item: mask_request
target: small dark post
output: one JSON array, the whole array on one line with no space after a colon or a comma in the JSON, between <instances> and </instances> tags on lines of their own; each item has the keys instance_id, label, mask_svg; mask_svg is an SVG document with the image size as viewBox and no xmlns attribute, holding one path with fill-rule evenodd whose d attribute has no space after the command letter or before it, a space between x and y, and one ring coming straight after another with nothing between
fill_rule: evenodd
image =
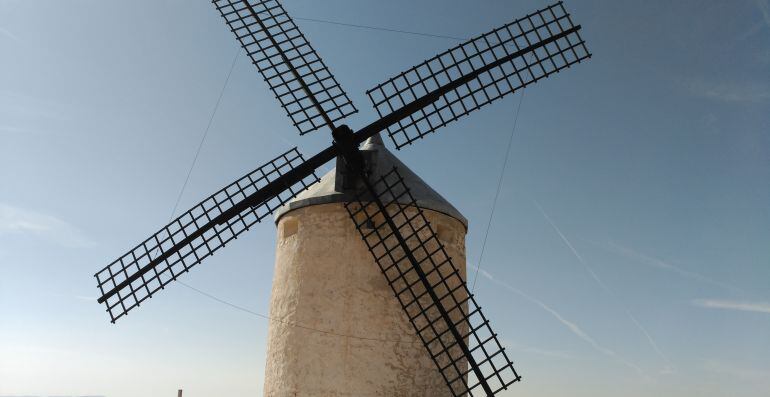
<instances>
[{"instance_id":1,"label":"small dark post","mask_svg":"<svg viewBox=\"0 0 770 397\"><path fill-rule=\"evenodd\" d=\"M184 390L180 389L178 391L177 397L182 397L183 393L183 391Z\"/></svg>"}]
</instances>

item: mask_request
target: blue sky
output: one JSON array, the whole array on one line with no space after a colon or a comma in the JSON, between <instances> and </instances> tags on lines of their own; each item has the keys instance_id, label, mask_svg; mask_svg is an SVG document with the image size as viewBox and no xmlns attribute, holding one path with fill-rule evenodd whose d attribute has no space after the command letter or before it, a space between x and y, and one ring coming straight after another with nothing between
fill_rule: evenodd
<instances>
[{"instance_id":1,"label":"blue sky","mask_svg":"<svg viewBox=\"0 0 770 397\"><path fill-rule=\"evenodd\" d=\"M770 5L767 0L725 1L567 1L595 58L526 90L476 286L477 297L525 379L506 395L557 396L684 396L765 396L770 394L770 40ZM182 387L188 396L261 396L267 320L229 307L180 285L168 289L114 326L97 303L93 274L167 221L238 47L218 14L207 1L31 2L0 0L0 395L50 395L165 396ZM237 61L179 207L184 209L294 144L307 156L326 146L331 138L323 131L299 137L252 66L243 55ZM397 153L400 157L469 218L468 259L472 272L477 263L520 93L486 108ZM285 0L291 15L460 37L479 34L547 4L540 1L420 1ZM363 91L458 42L451 40L301 21L297 21L362 112L348 119L350 126L361 126L375 117ZM267 221L186 276L187 284L258 313L267 314L275 238L274 226Z\"/></svg>"}]
</instances>

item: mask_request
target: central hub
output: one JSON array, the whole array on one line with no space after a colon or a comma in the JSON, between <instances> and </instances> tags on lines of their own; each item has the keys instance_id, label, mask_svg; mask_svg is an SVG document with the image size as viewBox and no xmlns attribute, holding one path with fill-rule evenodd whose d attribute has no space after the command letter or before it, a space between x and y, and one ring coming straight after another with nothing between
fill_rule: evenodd
<instances>
[{"instance_id":1,"label":"central hub","mask_svg":"<svg viewBox=\"0 0 770 397\"><path fill-rule=\"evenodd\" d=\"M334 144L338 149L338 154L343 160L346 168L354 175L359 175L365 173L364 161L357 144L354 140L354 132L346 125L342 125L337 127L331 132L334 140Z\"/></svg>"}]
</instances>

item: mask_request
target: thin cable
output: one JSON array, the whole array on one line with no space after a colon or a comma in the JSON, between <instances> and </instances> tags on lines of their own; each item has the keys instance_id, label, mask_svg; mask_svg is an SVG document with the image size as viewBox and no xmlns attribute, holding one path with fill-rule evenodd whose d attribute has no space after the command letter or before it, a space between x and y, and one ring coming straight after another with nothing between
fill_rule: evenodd
<instances>
[{"instance_id":1,"label":"thin cable","mask_svg":"<svg viewBox=\"0 0 770 397\"><path fill-rule=\"evenodd\" d=\"M428 37L448 39L460 41L464 41L468 39L452 36L426 33L402 30L364 25L354 24L342 22L321 19L311 18L294 17L294 19L335 25L358 28L363 29L384 31Z\"/></svg>"},{"instance_id":2,"label":"thin cable","mask_svg":"<svg viewBox=\"0 0 770 397\"><path fill-rule=\"evenodd\" d=\"M303 329L310 331L336 336L352 338L362 340L397 343L414 344L420 343L420 342L385 339L366 337L337 333L306 326L296 323L275 318L256 312L244 307L229 302L203 291L177 280L177 282L198 293L211 299L223 304L246 313L272 321L278 322L286 325Z\"/></svg>"},{"instance_id":3,"label":"thin cable","mask_svg":"<svg viewBox=\"0 0 770 397\"><path fill-rule=\"evenodd\" d=\"M484 237L480 254L475 271L471 292L475 291L475 287L478 277L478 273L481 267L488 236L496 207L497 202L501 189L503 179L510 153L513 139L517 124L520 110L524 95L524 89L521 92L519 101L515 115L513 126L510 134L506 151L497 186L496 193L495 193L489 218Z\"/></svg>"},{"instance_id":4,"label":"thin cable","mask_svg":"<svg viewBox=\"0 0 770 397\"><path fill-rule=\"evenodd\" d=\"M234 57L225 80L221 89L218 97L198 146L192 162L188 171L186 177L177 197L170 216L169 221L170 222L174 220L174 216L186 188L189 182L193 169L196 164L203 145L209 132L211 126L222 99L224 93L228 84L237 59L241 52L240 47ZM152 256L157 255L160 250L158 246Z\"/></svg>"},{"instance_id":5,"label":"thin cable","mask_svg":"<svg viewBox=\"0 0 770 397\"><path fill-rule=\"evenodd\" d=\"M212 123L232 74L237 59L241 53L241 49L239 48L232 61L225 80L221 89L217 100L211 114L206 127L199 143L191 164L188 170L186 177L177 197L170 216L169 222L173 221L179 204L189 182L193 170L196 164L203 145L209 132ZM152 256L157 255L160 250L158 246Z\"/></svg>"},{"instance_id":6,"label":"thin cable","mask_svg":"<svg viewBox=\"0 0 770 397\"><path fill-rule=\"evenodd\" d=\"M206 139L213 121L222 99L239 56L242 50L243 49L239 48L232 60L231 64L224 83L220 91L219 95L209 119L196 151L192 162L188 171L184 182L180 190L171 213L170 221L172 221L182 197L190 179L193 170L196 164L203 145Z\"/></svg>"}]
</instances>

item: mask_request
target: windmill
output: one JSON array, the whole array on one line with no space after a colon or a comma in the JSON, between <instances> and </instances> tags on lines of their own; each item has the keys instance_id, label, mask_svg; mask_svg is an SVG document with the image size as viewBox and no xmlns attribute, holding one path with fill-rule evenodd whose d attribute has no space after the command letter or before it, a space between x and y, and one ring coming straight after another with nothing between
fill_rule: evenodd
<instances>
[{"instance_id":1,"label":"windmill","mask_svg":"<svg viewBox=\"0 0 770 397\"><path fill-rule=\"evenodd\" d=\"M104 303L113 323L190 269L317 182L316 169L335 158L342 177L341 182L353 195L344 207L419 338L453 396L493 396L521 379L425 214L418 205L398 167L373 174L372 162L360 148L361 143L385 130L398 150L479 108L592 56L561 2L555 3L447 50L366 91L380 118L355 131L339 121L358 111L330 71L277 0L216 0L212 1L301 135L327 126L331 131L333 144L307 160L294 147L213 194L94 275L101 295L97 302Z\"/></svg>"}]
</instances>

